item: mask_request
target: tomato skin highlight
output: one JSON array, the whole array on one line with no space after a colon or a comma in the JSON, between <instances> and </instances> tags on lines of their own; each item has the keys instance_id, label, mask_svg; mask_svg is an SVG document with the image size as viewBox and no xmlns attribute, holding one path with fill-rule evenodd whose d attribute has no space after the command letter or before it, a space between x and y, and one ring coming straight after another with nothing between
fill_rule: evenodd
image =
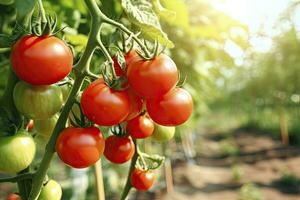
<instances>
[{"instance_id":1,"label":"tomato skin highlight","mask_svg":"<svg viewBox=\"0 0 300 200\"><path fill-rule=\"evenodd\" d=\"M11 136L0 137L0 171L2 172L9 173L13 173L11 174L17 173L23 170L29 166L33 160L35 155L36 149L36 147L34 141L32 137L28 132L24 130L19 130L15 135Z\"/></svg>"},{"instance_id":2,"label":"tomato skin highlight","mask_svg":"<svg viewBox=\"0 0 300 200\"><path fill-rule=\"evenodd\" d=\"M129 84L134 90L137 94L144 97L149 98L160 96L165 94L169 91L175 87L178 80L178 73L176 65L170 57L164 54L160 54L160 55L151 60L145 60L139 59L133 60L130 64L128 68L127 75Z\"/></svg>"},{"instance_id":3,"label":"tomato skin highlight","mask_svg":"<svg viewBox=\"0 0 300 200\"><path fill-rule=\"evenodd\" d=\"M75 168L85 168L95 163L99 160L103 153L105 146L105 141L100 130L96 127L82 128L78 128L70 127L63 130L60 134L57 140L56 145L56 150L61 160L65 163Z\"/></svg>"},{"instance_id":4,"label":"tomato skin highlight","mask_svg":"<svg viewBox=\"0 0 300 200\"><path fill-rule=\"evenodd\" d=\"M152 135L152 134L154 130L154 124L150 117L145 115L141 115L129 121L128 122L126 127L127 131L133 138L140 139L146 138Z\"/></svg>"},{"instance_id":5,"label":"tomato skin highlight","mask_svg":"<svg viewBox=\"0 0 300 200\"><path fill-rule=\"evenodd\" d=\"M166 95L151 99L147 99L146 104L147 110L149 115L153 121L161 125L168 126L177 126L184 123L188 120L192 113L193 107L193 101L191 95L185 90L181 88L176 88L166 94Z\"/></svg>"},{"instance_id":6,"label":"tomato skin highlight","mask_svg":"<svg viewBox=\"0 0 300 200\"><path fill-rule=\"evenodd\" d=\"M150 189L153 185L154 184L155 176L152 171L148 170L146 171L135 168L132 172L131 175L131 182L132 186L138 190L142 191L146 191Z\"/></svg>"},{"instance_id":7,"label":"tomato skin highlight","mask_svg":"<svg viewBox=\"0 0 300 200\"><path fill-rule=\"evenodd\" d=\"M89 85L84 91L81 98L81 104L82 110L85 116L90 120L101 126L112 126L120 123L125 120L128 115L130 111L130 100L128 94L124 91L116 91L110 88L106 84L103 79L98 79Z\"/></svg>"},{"instance_id":8,"label":"tomato skin highlight","mask_svg":"<svg viewBox=\"0 0 300 200\"><path fill-rule=\"evenodd\" d=\"M59 86L54 85L44 86L45 85L39 86L31 85L23 81L19 81L16 85L13 92L13 97L15 105L19 112L20 112L30 119L46 119L51 117L61 110L63 103L63 98L61 90Z\"/></svg>"},{"instance_id":9,"label":"tomato skin highlight","mask_svg":"<svg viewBox=\"0 0 300 200\"><path fill-rule=\"evenodd\" d=\"M72 52L65 42L58 38L54 36L48 36L48 35L39 37L32 35L28 35L23 37L13 46L11 56L12 67L17 76L24 81L33 85L49 85L57 82L61 80L67 76L71 72L73 63L73 57Z\"/></svg>"},{"instance_id":10,"label":"tomato skin highlight","mask_svg":"<svg viewBox=\"0 0 300 200\"><path fill-rule=\"evenodd\" d=\"M121 164L126 162L132 158L135 152L135 146L131 138L127 137L120 137L112 135L105 140L105 145L106 147L104 153L106 159L112 162L117 164Z\"/></svg>"}]
</instances>

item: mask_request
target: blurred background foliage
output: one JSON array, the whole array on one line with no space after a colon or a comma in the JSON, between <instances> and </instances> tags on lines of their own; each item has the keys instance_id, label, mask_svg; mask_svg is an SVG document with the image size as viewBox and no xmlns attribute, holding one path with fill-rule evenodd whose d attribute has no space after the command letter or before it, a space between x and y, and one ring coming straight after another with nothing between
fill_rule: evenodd
<instances>
[{"instance_id":1,"label":"blurred background foliage","mask_svg":"<svg viewBox=\"0 0 300 200\"><path fill-rule=\"evenodd\" d=\"M277 20L275 32L279 32L270 37L262 31L254 34L250 32L248 26L233 18L216 8L210 0L151 0L152 9L161 23L156 25L163 30L160 43L167 46L176 46L165 51L172 56L180 71L182 79L187 78L184 87L190 91L194 99L195 107L192 119L177 130L177 141L181 140L180 134L188 130L196 130L203 119L214 113L221 113L225 115L223 119L211 118L212 123L216 120L225 120L233 116L238 118L238 125L246 128L262 130L268 132L285 143L289 142L295 145L300 145L300 111L299 107L300 101L300 35L294 24L293 14L299 7L299 1L292 1L288 7ZM85 47L90 24L90 17L82 0L44 0L46 11L57 15L59 28L64 28L60 36L73 46L75 54L75 60L79 58ZM143 36L156 31L138 22L131 24L128 19L128 13L124 12L120 1L101 0L101 10L110 17L121 22L136 32L141 31ZM124 184L124 171L128 166L116 167L103 160L103 166L105 178L105 188L108 196L118 193ZM15 20L15 13L13 7L0 5L0 33L11 34ZM0 49L0 93L3 92L9 66L9 49ZM272 42L272 47L267 52L258 52L251 43L251 38L265 38L267 36ZM115 45L118 35L114 27L105 26L102 36L106 46ZM101 52L97 50L92 66L94 72L98 73L104 58ZM256 188L252 184L242 189L242 195ZM72 190L70 183L65 183L65 191ZM95 194L89 190L87 199L91 199ZM93 188L93 178L90 173L90 188ZM233 53L236 49L241 53L237 56ZM58 169L52 168L53 175L57 173ZM136 0L131 2L139 3L143 0ZM168 39L164 38L165 33ZM68 195L67 191L64 195Z\"/></svg>"}]
</instances>

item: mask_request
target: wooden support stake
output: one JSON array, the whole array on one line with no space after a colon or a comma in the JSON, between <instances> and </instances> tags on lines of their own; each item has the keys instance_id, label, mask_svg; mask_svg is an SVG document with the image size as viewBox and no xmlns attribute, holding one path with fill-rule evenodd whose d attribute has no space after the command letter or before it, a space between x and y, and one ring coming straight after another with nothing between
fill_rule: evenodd
<instances>
[{"instance_id":1,"label":"wooden support stake","mask_svg":"<svg viewBox=\"0 0 300 200\"><path fill-rule=\"evenodd\" d=\"M97 200L105 200L105 196L103 180L102 169L101 163L101 159L97 161L94 166L95 178L96 184L97 196Z\"/></svg>"},{"instance_id":2,"label":"wooden support stake","mask_svg":"<svg viewBox=\"0 0 300 200\"><path fill-rule=\"evenodd\" d=\"M165 161L164 167L165 171L165 178L167 190L167 193L172 193L174 189L173 180L172 172L172 168L170 159L167 158Z\"/></svg>"}]
</instances>

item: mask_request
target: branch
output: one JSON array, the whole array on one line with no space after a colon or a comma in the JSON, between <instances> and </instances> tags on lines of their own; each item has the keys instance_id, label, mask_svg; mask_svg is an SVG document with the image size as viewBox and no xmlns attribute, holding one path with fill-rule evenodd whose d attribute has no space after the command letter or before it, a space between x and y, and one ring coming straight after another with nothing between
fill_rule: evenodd
<instances>
[{"instance_id":1,"label":"branch","mask_svg":"<svg viewBox=\"0 0 300 200\"><path fill-rule=\"evenodd\" d=\"M5 182L9 182L13 183L21 180L30 179L32 178L34 174L32 173L23 173L25 174L21 174L16 176L10 177L0 178L0 183Z\"/></svg>"}]
</instances>

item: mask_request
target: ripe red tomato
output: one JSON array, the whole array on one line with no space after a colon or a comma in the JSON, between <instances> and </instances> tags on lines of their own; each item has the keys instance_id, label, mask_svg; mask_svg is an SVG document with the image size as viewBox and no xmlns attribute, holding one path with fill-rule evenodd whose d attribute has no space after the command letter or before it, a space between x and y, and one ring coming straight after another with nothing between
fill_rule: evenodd
<instances>
[{"instance_id":1,"label":"ripe red tomato","mask_svg":"<svg viewBox=\"0 0 300 200\"><path fill-rule=\"evenodd\" d=\"M33 85L49 85L57 82L61 80L67 76L70 72L72 68L73 62L73 57L72 52L65 42L58 38L54 36L50 36L46 35L40 37L32 35L28 35L21 38L14 46L12 50L11 57L12 67L15 72L19 78Z\"/></svg>"},{"instance_id":2,"label":"ripe red tomato","mask_svg":"<svg viewBox=\"0 0 300 200\"><path fill-rule=\"evenodd\" d=\"M126 90L129 96L130 100L130 109L129 114L125 120L126 121L130 120L138 116L142 111L143 106L143 102L142 98L137 95L131 88L129 88Z\"/></svg>"},{"instance_id":3,"label":"ripe red tomato","mask_svg":"<svg viewBox=\"0 0 300 200\"><path fill-rule=\"evenodd\" d=\"M147 109L148 113L153 121L161 125L168 126L176 126L181 124L188 120L192 113L193 107L193 103L191 95L185 90L181 88L176 88L171 91L165 95L160 97L151 99L147 99L146 104Z\"/></svg>"},{"instance_id":4,"label":"ripe red tomato","mask_svg":"<svg viewBox=\"0 0 300 200\"><path fill-rule=\"evenodd\" d=\"M116 91L110 88L109 88L103 79L98 79L88 86L84 91L81 98L81 105L84 115L90 120L101 126L110 126L118 124L126 119L130 111L130 100L128 95L126 91Z\"/></svg>"},{"instance_id":5,"label":"ripe red tomato","mask_svg":"<svg viewBox=\"0 0 300 200\"><path fill-rule=\"evenodd\" d=\"M148 171L142 170L136 168L132 171L131 176L131 182L132 186L138 190L145 191L149 190L152 186L154 182L155 178L155 177L152 171L146 170Z\"/></svg>"},{"instance_id":6,"label":"ripe red tomato","mask_svg":"<svg viewBox=\"0 0 300 200\"><path fill-rule=\"evenodd\" d=\"M105 141L105 145L106 147L104 153L105 157L110 161L114 163L120 164L126 162L132 158L135 152L135 146L131 138L127 137L120 137L112 135L113 136L109 136Z\"/></svg>"},{"instance_id":7,"label":"ripe red tomato","mask_svg":"<svg viewBox=\"0 0 300 200\"><path fill-rule=\"evenodd\" d=\"M105 141L100 130L97 127L81 128L70 127L63 130L60 134L57 140L56 145L56 150L61 160L65 163L75 168L84 168L89 166L95 163L99 160L103 153L105 145Z\"/></svg>"},{"instance_id":8,"label":"ripe red tomato","mask_svg":"<svg viewBox=\"0 0 300 200\"><path fill-rule=\"evenodd\" d=\"M16 194L9 194L6 199L7 200L21 200L20 196Z\"/></svg>"},{"instance_id":9,"label":"ripe red tomato","mask_svg":"<svg viewBox=\"0 0 300 200\"><path fill-rule=\"evenodd\" d=\"M151 60L147 60L137 59L131 62L128 68L127 75L130 86L141 96L149 98L164 95L173 88L174 88L178 80L178 73L176 65L170 57L164 54L162 54Z\"/></svg>"},{"instance_id":10,"label":"ripe red tomato","mask_svg":"<svg viewBox=\"0 0 300 200\"><path fill-rule=\"evenodd\" d=\"M126 65L125 68L125 72L127 69L129 64L133 59L134 58L138 57L138 53L137 55L136 51L133 50L129 51L129 52L125 54L124 58L125 58ZM112 58L114 62L114 67L116 75L117 76L119 77L120 76L124 73L122 69L117 60L117 58L118 57L114 56Z\"/></svg>"},{"instance_id":11,"label":"ripe red tomato","mask_svg":"<svg viewBox=\"0 0 300 200\"><path fill-rule=\"evenodd\" d=\"M129 121L128 122L126 127L128 132L133 138L140 139L148 137L153 134L154 128L154 124L150 117L146 115L141 115Z\"/></svg>"}]
</instances>

